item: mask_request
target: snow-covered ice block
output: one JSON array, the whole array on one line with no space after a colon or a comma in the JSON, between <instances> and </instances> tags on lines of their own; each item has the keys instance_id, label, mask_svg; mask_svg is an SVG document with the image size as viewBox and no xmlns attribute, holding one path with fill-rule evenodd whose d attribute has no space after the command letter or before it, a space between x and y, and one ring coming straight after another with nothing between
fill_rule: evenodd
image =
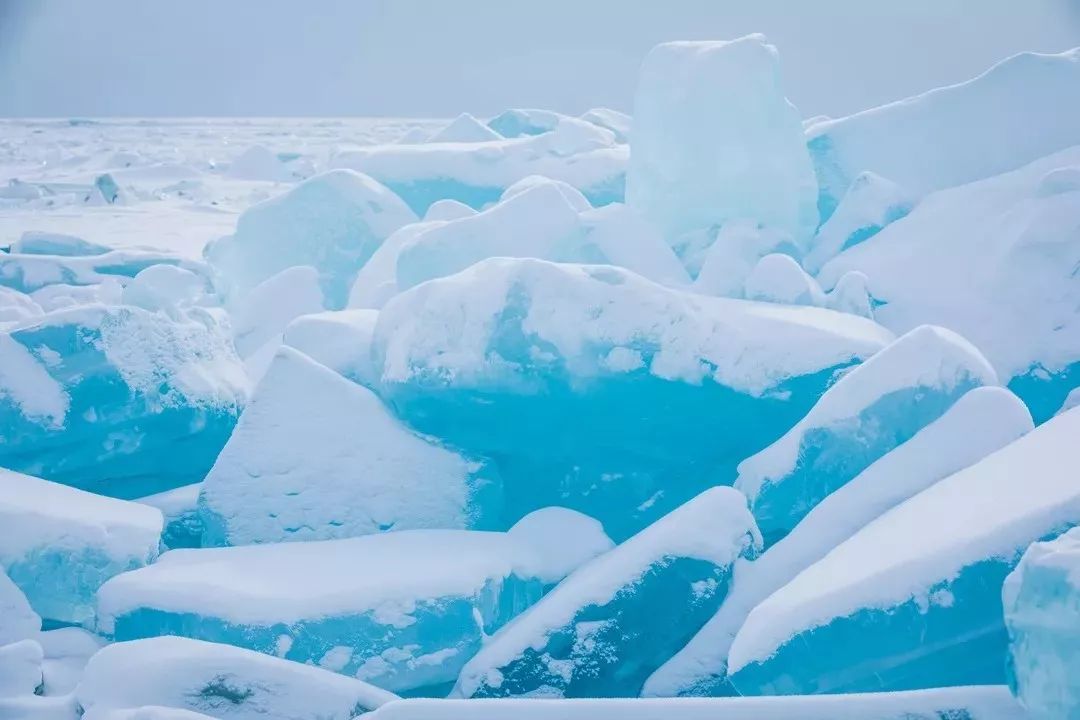
<instances>
[{"instance_id":1,"label":"snow-covered ice block","mask_svg":"<svg viewBox=\"0 0 1080 720\"><path fill-rule=\"evenodd\" d=\"M1048 195L1039 192L1044 178L1064 168L1080 168L1080 147L1073 147L1006 174L924 197L908 216L828 262L817 276L823 287L830 288L850 271L862 271L869 279L875 303L874 319L900 334L927 322L958 331L985 353L1003 381L1027 403L1038 423L1053 415L1070 390L1080 385L1080 286L1073 272L1080 259L1080 190ZM1028 142L1041 136L1028 127L1020 133Z\"/></svg>"},{"instance_id":2,"label":"snow-covered ice block","mask_svg":"<svg viewBox=\"0 0 1080 720\"><path fill-rule=\"evenodd\" d=\"M428 208L423 218L423 222L456 220L476 214L476 210L458 201L450 199L443 199L435 202Z\"/></svg>"},{"instance_id":3,"label":"snow-covered ice block","mask_svg":"<svg viewBox=\"0 0 1080 720\"><path fill-rule=\"evenodd\" d=\"M508 187L501 195L500 202L504 202L515 196L540 185L552 185L560 191L574 210L581 212L591 209L591 205L588 200L580 191L564 181L555 180L539 175L531 175L517 181Z\"/></svg>"},{"instance_id":4,"label":"snow-covered ice block","mask_svg":"<svg viewBox=\"0 0 1080 720\"><path fill-rule=\"evenodd\" d=\"M788 255L773 252L761 258L746 279L744 292L746 299L795 305L806 305L820 307L826 304L825 295L815 280L806 273L795 259Z\"/></svg>"},{"instance_id":5,"label":"snow-covered ice block","mask_svg":"<svg viewBox=\"0 0 1080 720\"><path fill-rule=\"evenodd\" d=\"M198 511L198 497L202 487L202 482L188 485L137 499L139 503L159 508L165 521L160 543L167 549L202 547L203 523Z\"/></svg>"},{"instance_id":6,"label":"snow-covered ice block","mask_svg":"<svg viewBox=\"0 0 1080 720\"><path fill-rule=\"evenodd\" d=\"M786 100L781 84L777 51L762 35L752 35L728 42L675 42L658 45L648 54L641 68L634 103L634 129L627 181L627 201L656 223L669 239L684 233L721 225L731 220L752 220L789 235L797 242L808 239L817 226L816 183L798 111Z\"/></svg>"},{"instance_id":7,"label":"snow-covered ice block","mask_svg":"<svg viewBox=\"0 0 1080 720\"><path fill-rule=\"evenodd\" d=\"M239 218L235 233L208 245L204 253L226 282L232 297L242 296L264 280L290 267L308 265L318 269L322 289L329 307L340 308L344 306L353 277L383 241L396 229L417 219L399 197L371 177L347 170L334 170L309 178L284 194L249 207Z\"/></svg>"},{"instance_id":8,"label":"snow-covered ice block","mask_svg":"<svg viewBox=\"0 0 1080 720\"><path fill-rule=\"evenodd\" d=\"M596 521L563 508L548 508L527 517L506 533L453 530L407 530L339 540L169 551L153 565L115 578L99 590L99 627L117 640L172 634L237 645L302 662L309 662L395 690L414 690L451 683L464 662L479 648L482 639L540 598L544 591L586 561L612 547Z\"/></svg>"},{"instance_id":9,"label":"snow-covered ice block","mask_svg":"<svg viewBox=\"0 0 1080 720\"><path fill-rule=\"evenodd\" d=\"M726 682L727 654L735 635L750 611L760 602L878 516L936 482L976 462L1029 432L1033 426L1029 411L1017 397L1000 387L981 387L968 392L939 418L828 496L805 516L790 534L752 562L736 562L731 588L719 611L685 647L649 678L643 689L644 696L729 695L733 692Z\"/></svg>"},{"instance_id":10,"label":"snow-covered ice block","mask_svg":"<svg viewBox=\"0 0 1080 720\"><path fill-rule=\"evenodd\" d=\"M42 646L35 640L26 639L5 645L0 645L0 698L34 695L42 685L43 679L42 669L43 653Z\"/></svg>"},{"instance_id":11,"label":"snow-covered ice block","mask_svg":"<svg viewBox=\"0 0 1080 720\"><path fill-rule=\"evenodd\" d=\"M593 124L568 117L569 122L560 122L552 131L517 138L477 143L448 143L369 146L339 153L330 160L334 166L349 168L368 174L394 191L419 215L423 215L431 204L441 199L454 199L478 210L498 200L504 191L514 183L531 175L539 175L566 182L581 191L593 206L599 206L623 199L628 148L615 143L614 134Z\"/></svg>"},{"instance_id":12,"label":"snow-covered ice block","mask_svg":"<svg viewBox=\"0 0 1080 720\"><path fill-rule=\"evenodd\" d=\"M897 184L870 171L865 171L854 178L835 211L819 229L803 262L810 272L817 273L826 262L845 250L869 239L888 225L908 215L915 204L915 200Z\"/></svg>"},{"instance_id":13,"label":"snow-covered ice block","mask_svg":"<svg viewBox=\"0 0 1080 720\"><path fill-rule=\"evenodd\" d=\"M1017 567L1006 580L1003 589L1005 621L1010 637L1010 682L1016 695L1033 720L1046 720L1077 717L1080 713L1080 529L1073 529L1051 541L1035 543L1028 548Z\"/></svg>"},{"instance_id":14,"label":"snow-covered ice block","mask_svg":"<svg viewBox=\"0 0 1080 720\"><path fill-rule=\"evenodd\" d=\"M787 233L763 226L759 223L741 220L732 220L720 227L684 235L677 239L673 248L691 275L695 276L695 290L701 293L724 297L744 297L746 284L760 260L771 254L778 254L798 256L802 253Z\"/></svg>"},{"instance_id":15,"label":"snow-covered ice block","mask_svg":"<svg viewBox=\"0 0 1080 720\"><path fill-rule=\"evenodd\" d=\"M1051 420L979 462L940 481L874 520L753 609L732 644L727 665L732 685L740 694L837 692L1004 682L1007 648L1001 593L1002 583L1029 544L1080 523L1080 488L1074 472L1080 458L1080 411L1074 410Z\"/></svg>"},{"instance_id":16,"label":"snow-covered ice block","mask_svg":"<svg viewBox=\"0 0 1080 720\"><path fill-rule=\"evenodd\" d=\"M43 308L29 295L18 290L4 286L0 286L0 323L15 322L43 315Z\"/></svg>"},{"instance_id":17,"label":"snow-covered ice block","mask_svg":"<svg viewBox=\"0 0 1080 720\"><path fill-rule=\"evenodd\" d=\"M23 696L12 698L0 698L0 716L7 720L79 720L79 710L75 697L71 694L59 697Z\"/></svg>"},{"instance_id":18,"label":"snow-covered ice block","mask_svg":"<svg viewBox=\"0 0 1080 720\"><path fill-rule=\"evenodd\" d=\"M4 571L0 569L0 646L36 637L41 626L41 618L34 612L22 590L10 579Z\"/></svg>"},{"instance_id":19,"label":"snow-covered ice block","mask_svg":"<svg viewBox=\"0 0 1080 720\"><path fill-rule=\"evenodd\" d=\"M482 142L503 139L503 136L468 113L463 113L429 137L425 142L434 143L463 143Z\"/></svg>"},{"instance_id":20,"label":"snow-covered ice block","mask_svg":"<svg viewBox=\"0 0 1080 720\"><path fill-rule=\"evenodd\" d=\"M872 319L874 315L874 303L869 288L869 280L864 273L853 270L843 274L833 288L826 296L826 306L839 312L844 312Z\"/></svg>"},{"instance_id":21,"label":"snow-covered ice block","mask_svg":"<svg viewBox=\"0 0 1080 720\"><path fill-rule=\"evenodd\" d=\"M735 487L746 493L761 531L769 544L783 537L819 502L944 413L959 398L974 387L997 384L996 374L976 348L956 334L942 328L923 326L908 333L843 377L827 390L806 416L773 444L739 464Z\"/></svg>"},{"instance_id":22,"label":"snow-covered ice block","mask_svg":"<svg viewBox=\"0 0 1080 720\"><path fill-rule=\"evenodd\" d=\"M208 715L184 709L157 705L146 705L134 708L96 708L84 713L81 720L219 720Z\"/></svg>"},{"instance_id":23,"label":"snow-covered ice block","mask_svg":"<svg viewBox=\"0 0 1080 720\"><path fill-rule=\"evenodd\" d=\"M906 692L774 697L648 699L583 699L571 700L519 698L471 700L407 699L385 704L373 716L374 720L551 720L762 720L941 720L946 719L981 720L1028 720L1022 708L1010 695L1007 686L946 688Z\"/></svg>"},{"instance_id":24,"label":"snow-covered ice block","mask_svg":"<svg viewBox=\"0 0 1080 720\"><path fill-rule=\"evenodd\" d=\"M149 311L164 311L174 316L177 309L193 306L209 292L209 287L206 278L181 267L165 264L157 264L140 271L123 289L120 300L123 304L137 306Z\"/></svg>"},{"instance_id":25,"label":"snow-covered ice block","mask_svg":"<svg viewBox=\"0 0 1080 720\"><path fill-rule=\"evenodd\" d=\"M371 348L379 311L370 309L356 309L309 314L298 318L288 325L283 335L283 344L296 349L323 365L328 367L354 382L371 387L376 382L371 357Z\"/></svg>"},{"instance_id":26,"label":"snow-covered ice block","mask_svg":"<svg viewBox=\"0 0 1080 720\"><path fill-rule=\"evenodd\" d=\"M11 253L24 254L65 256L87 256L100 255L110 251L109 247L94 243L75 236L58 233L37 231L26 231L11 246Z\"/></svg>"},{"instance_id":27,"label":"snow-covered ice block","mask_svg":"<svg viewBox=\"0 0 1080 720\"><path fill-rule=\"evenodd\" d=\"M89 714L109 710L158 705L204 713L218 720L349 720L395 699L395 695L358 680L307 665L280 659L232 646L177 637L158 637L108 645L90 659L76 694L79 705Z\"/></svg>"},{"instance_id":28,"label":"snow-covered ice block","mask_svg":"<svg viewBox=\"0 0 1080 720\"><path fill-rule=\"evenodd\" d=\"M156 557L163 522L161 513L155 508L96 495L0 468L0 566L22 591L36 613L47 620L78 624L90 622L94 616L94 596L100 585L113 575L144 566ZM24 616L20 623L31 621Z\"/></svg>"},{"instance_id":29,"label":"snow-covered ice block","mask_svg":"<svg viewBox=\"0 0 1080 720\"><path fill-rule=\"evenodd\" d=\"M351 287L347 307L354 309L379 309L392 297L398 293L397 278L397 261L402 251L430 229L444 226L452 220L461 218L425 221L404 226L390 236L375 252L366 264L360 269ZM463 217L468 218L477 213L473 212Z\"/></svg>"},{"instance_id":30,"label":"snow-covered ice block","mask_svg":"<svg viewBox=\"0 0 1080 720\"><path fill-rule=\"evenodd\" d=\"M583 229L584 256L625 268L650 280L673 287L687 287L690 283L689 276L678 258L655 226L640 215L637 211L622 203L612 203L603 207L585 211L579 216Z\"/></svg>"},{"instance_id":31,"label":"snow-covered ice block","mask_svg":"<svg viewBox=\"0 0 1080 720\"><path fill-rule=\"evenodd\" d=\"M1056 55L1021 53L1000 62L976 78L834 120L817 123L806 131L820 190L818 204L823 220L828 219L854 179L867 170L890 179L917 196L1010 171L1045 155L1080 143L1080 95L1075 91L1080 82L1080 48Z\"/></svg>"},{"instance_id":32,"label":"snow-covered ice block","mask_svg":"<svg viewBox=\"0 0 1080 720\"><path fill-rule=\"evenodd\" d=\"M453 276L427 282L395 297L380 313L372 352L381 394L406 422L459 448L498 461L510 520L538 507L555 504L573 507L601 520L612 536L622 540L712 485L731 483L736 463L771 442L810 408L838 372L878 352L893 337L871 321L825 310L706 297L667 288L612 266L561 265L537 260L493 258Z\"/></svg>"},{"instance_id":33,"label":"snow-covered ice block","mask_svg":"<svg viewBox=\"0 0 1080 720\"><path fill-rule=\"evenodd\" d=\"M551 592L489 639L461 672L453 694L465 697L547 696L554 697L635 697L649 674L684 644L716 609L726 593L733 563L740 557L754 557L762 542L742 495L730 488L716 487L702 493L610 551L578 568Z\"/></svg>"},{"instance_id":34,"label":"snow-covered ice block","mask_svg":"<svg viewBox=\"0 0 1080 720\"><path fill-rule=\"evenodd\" d=\"M150 250L124 249L88 256L70 256L35 254L0 253L0 284L27 293L31 293L47 286L60 284L78 286L99 284L111 279L125 282L149 267L160 264L174 265L205 277L209 274L203 263L172 253Z\"/></svg>"},{"instance_id":35,"label":"snow-covered ice block","mask_svg":"<svg viewBox=\"0 0 1080 720\"><path fill-rule=\"evenodd\" d=\"M58 311L8 327L0 333L0 465L102 494L132 499L202 479L232 430L247 394L247 379L235 353L222 313L198 308L171 317L130 306L91 305Z\"/></svg>"},{"instance_id":36,"label":"snow-covered ice block","mask_svg":"<svg viewBox=\"0 0 1080 720\"><path fill-rule=\"evenodd\" d=\"M98 304L115 305L122 304L123 281L114 277L107 277L100 283L88 285L50 284L33 291L29 296L46 313L61 309L90 304Z\"/></svg>"},{"instance_id":37,"label":"snow-covered ice block","mask_svg":"<svg viewBox=\"0 0 1080 720\"><path fill-rule=\"evenodd\" d=\"M386 531L420 528L492 529L501 521L501 480L491 463L464 456L402 426L372 391L352 382L292 348L281 347L252 396L235 429L203 483L200 501L204 545L211 546L341 538Z\"/></svg>"},{"instance_id":38,"label":"snow-covered ice block","mask_svg":"<svg viewBox=\"0 0 1080 720\"><path fill-rule=\"evenodd\" d=\"M550 110L523 108L513 108L505 111L490 120L486 125L506 138L514 138L539 135L554 130L567 116Z\"/></svg>"},{"instance_id":39,"label":"snow-covered ice block","mask_svg":"<svg viewBox=\"0 0 1080 720\"><path fill-rule=\"evenodd\" d=\"M249 292L236 300L231 312L234 343L241 357L248 358L268 342L280 337L288 324L293 320L303 315L321 312L324 308L323 294L320 288L318 271L313 266L294 266L278 272L260 283Z\"/></svg>"},{"instance_id":40,"label":"snow-covered ice block","mask_svg":"<svg viewBox=\"0 0 1080 720\"><path fill-rule=\"evenodd\" d=\"M632 123L632 118L624 113L610 108L592 108L578 118L607 129L614 133L617 142L624 143L629 142Z\"/></svg>"},{"instance_id":41,"label":"snow-covered ice block","mask_svg":"<svg viewBox=\"0 0 1080 720\"><path fill-rule=\"evenodd\" d=\"M254 145L247 148L231 162L227 170L228 176L236 179L260 181L283 182L293 179L287 168L277 155L263 145Z\"/></svg>"},{"instance_id":42,"label":"snow-covered ice block","mask_svg":"<svg viewBox=\"0 0 1080 720\"><path fill-rule=\"evenodd\" d=\"M43 696L59 696L68 694L78 685L89 658L97 652L105 643L103 639L80 627L64 627L40 633L37 638L43 650L42 670L43 678Z\"/></svg>"}]
</instances>

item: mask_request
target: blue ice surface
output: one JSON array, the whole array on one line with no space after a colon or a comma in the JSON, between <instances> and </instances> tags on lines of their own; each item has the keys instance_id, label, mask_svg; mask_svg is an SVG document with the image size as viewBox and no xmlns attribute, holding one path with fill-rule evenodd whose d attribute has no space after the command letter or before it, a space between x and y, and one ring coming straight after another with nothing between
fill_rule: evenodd
<instances>
[{"instance_id":1,"label":"blue ice surface","mask_svg":"<svg viewBox=\"0 0 1080 720\"><path fill-rule=\"evenodd\" d=\"M0 465L85 490L129 500L202 480L230 435L243 405L245 389L232 384L215 396L204 397L181 386L177 374L195 364L211 371L222 366L235 376L242 371L222 329L200 323L175 324L165 316L126 306L98 307L85 313L79 308L51 313L45 321L24 323L9 332L11 338L28 350L68 397L70 405L60 426L26 416L9 395L0 395ZM133 353L150 363L140 383L129 382L124 369L110 358L107 347L114 339L125 345L121 358Z\"/></svg>"},{"instance_id":2,"label":"blue ice surface","mask_svg":"<svg viewBox=\"0 0 1080 720\"><path fill-rule=\"evenodd\" d=\"M1014 376L1008 383L1008 387L1027 404L1036 423L1040 424L1051 418L1062 406L1069 393L1080 385L1080 362L1076 362L1056 371L1050 371L1039 365L1030 368L1025 373Z\"/></svg>"}]
</instances>

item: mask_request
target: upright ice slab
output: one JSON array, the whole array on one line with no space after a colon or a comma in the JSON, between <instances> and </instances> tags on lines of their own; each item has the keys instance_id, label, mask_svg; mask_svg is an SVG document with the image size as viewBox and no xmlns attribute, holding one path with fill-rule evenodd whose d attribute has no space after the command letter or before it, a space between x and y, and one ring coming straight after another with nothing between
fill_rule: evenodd
<instances>
[{"instance_id":1,"label":"upright ice slab","mask_svg":"<svg viewBox=\"0 0 1080 720\"><path fill-rule=\"evenodd\" d=\"M380 313L372 352L381 394L406 422L457 447L497 461L503 480L509 521L545 504L567 505L601 520L612 537L623 540L710 486L732 482L736 462L772 441L809 409L838 372L878 352L892 337L870 321L815 308L797 308L701 296L656 285L624 269L496 258L479 263L457 275L427 282L395 297Z\"/></svg>"},{"instance_id":2,"label":"upright ice slab","mask_svg":"<svg viewBox=\"0 0 1080 720\"><path fill-rule=\"evenodd\" d=\"M211 546L343 538L385 531L424 528L490 529L501 522L501 483L496 469L482 460L465 457L403 427L373 392L348 380L290 347L281 347L258 386L236 428L203 483L200 505L204 545Z\"/></svg>"},{"instance_id":3,"label":"upright ice slab","mask_svg":"<svg viewBox=\"0 0 1080 720\"><path fill-rule=\"evenodd\" d=\"M777 50L761 35L752 35L729 42L676 42L657 45L642 63L634 105L634 128L626 200L660 227L669 240L688 232L721 225L732 220L752 220L789 235L796 241L808 239L817 225L816 184L798 112L786 99L780 82Z\"/></svg>"},{"instance_id":4,"label":"upright ice slab","mask_svg":"<svg viewBox=\"0 0 1080 720\"><path fill-rule=\"evenodd\" d=\"M173 634L236 645L302 662L313 663L397 691L437 688L452 681L465 661L479 648L482 639L540 598L544 591L586 561L612 547L597 522L565 509L551 508L524 519L507 533L448 530L410 530L337 540L166 552L155 565L115 578L98 592L101 629L118 640Z\"/></svg>"},{"instance_id":5,"label":"upright ice slab","mask_svg":"<svg viewBox=\"0 0 1080 720\"><path fill-rule=\"evenodd\" d=\"M1080 521L1080 487L1074 477L1079 456L1080 411L1070 411L1048 422L976 464L947 477L876 519L758 605L750 614L731 647L728 664L732 686L741 694L833 692L997 683L1004 681L1007 638L1002 615L1001 584L1030 542L1056 534Z\"/></svg>"},{"instance_id":6,"label":"upright ice slab","mask_svg":"<svg viewBox=\"0 0 1080 720\"><path fill-rule=\"evenodd\" d=\"M539 602L494 635L461 671L454 693L466 697L542 696L547 697L637 697L645 678L684 643L715 610L726 593L733 563L740 557L753 557L762 543L743 496L730 488L709 489L610 551L580 567Z\"/></svg>"},{"instance_id":7,"label":"upright ice slab","mask_svg":"<svg viewBox=\"0 0 1080 720\"><path fill-rule=\"evenodd\" d=\"M79 705L89 714L150 705L171 707L207 714L220 720L349 720L395 699L395 695L356 679L345 677L319 668L272 657L235 647L177 637L160 637L108 645L91 658L76 694Z\"/></svg>"},{"instance_id":8,"label":"upright ice slab","mask_svg":"<svg viewBox=\"0 0 1080 720\"><path fill-rule=\"evenodd\" d=\"M206 257L221 275L232 296L241 296L264 280L291 266L308 265L317 268L328 308L344 307L352 278L383 241L396 229L417 219L399 197L371 177L346 170L334 170L308 179L284 194L250 207L239 217L235 234L219 240L206 248Z\"/></svg>"},{"instance_id":9,"label":"upright ice slab","mask_svg":"<svg viewBox=\"0 0 1080 720\"><path fill-rule=\"evenodd\" d=\"M1073 529L1051 541L1035 543L1028 548L1017 567L1005 581L1003 593L1006 626L1010 635L1009 657L1010 681L1017 696L1033 720L1076 717L1080 712L1080 529Z\"/></svg>"},{"instance_id":10,"label":"upright ice slab","mask_svg":"<svg viewBox=\"0 0 1080 720\"><path fill-rule=\"evenodd\" d=\"M997 384L997 376L983 356L969 342L942 327L922 326L901 337L830 387L805 417L776 442L739 464L735 486L747 495L759 527L769 545L789 533L811 509L878 459L915 435L922 428L942 415L956 400L974 387Z\"/></svg>"},{"instance_id":11,"label":"upright ice slab","mask_svg":"<svg viewBox=\"0 0 1080 720\"><path fill-rule=\"evenodd\" d=\"M161 513L155 508L100 496L0 468L0 566L25 595L35 613L45 619L65 623L84 624L93 621L95 593L103 582L114 575L146 565L156 558L163 520ZM21 626L32 621L25 613L25 608L1 619L0 624L16 622Z\"/></svg>"},{"instance_id":12,"label":"upright ice slab","mask_svg":"<svg viewBox=\"0 0 1080 720\"><path fill-rule=\"evenodd\" d=\"M247 379L232 346L225 320L219 312L196 308L173 317L130 306L91 305L58 311L5 328L0 337L0 465L102 494L127 498L141 497L202 479L232 430L247 395Z\"/></svg>"},{"instance_id":13,"label":"upright ice slab","mask_svg":"<svg viewBox=\"0 0 1080 720\"><path fill-rule=\"evenodd\" d=\"M1074 91L1080 83L1080 48L1056 55L1022 53L1002 61L974 79L841 118L817 123L807 130L807 139L820 189L818 204L823 220L828 219L855 178L864 171L872 171L919 195L967 183L1012 170L1041 157L1080 143L1080 96Z\"/></svg>"},{"instance_id":14,"label":"upright ice slab","mask_svg":"<svg viewBox=\"0 0 1080 720\"><path fill-rule=\"evenodd\" d=\"M805 516L790 534L752 562L736 562L730 591L716 614L688 644L651 676L642 691L644 696L709 695L729 695L733 692L726 678L727 655L734 637L752 609L869 522L936 482L976 462L1029 432L1033 426L1029 411L1015 395L1000 387L979 387L967 393L937 419L828 496Z\"/></svg>"}]
</instances>

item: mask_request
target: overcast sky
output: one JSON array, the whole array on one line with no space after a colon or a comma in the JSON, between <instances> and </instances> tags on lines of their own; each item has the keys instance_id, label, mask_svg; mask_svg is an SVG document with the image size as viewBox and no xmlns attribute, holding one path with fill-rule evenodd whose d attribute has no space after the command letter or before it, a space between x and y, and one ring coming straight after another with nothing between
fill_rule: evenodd
<instances>
[{"instance_id":1,"label":"overcast sky","mask_svg":"<svg viewBox=\"0 0 1080 720\"><path fill-rule=\"evenodd\" d=\"M445 117L465 111L488 116L510 106L544 107L575 113L600 105L630 111L638 64L651 45L671 39L726 39L762 31L779 47L788 94L805 115L840 115L971 76L997 60L1022 50L1054 52L1080 45L1080 0L695 0L26 0L0 0L0 116L216 115L380 115Z\"/></svg>"}]
</instances>

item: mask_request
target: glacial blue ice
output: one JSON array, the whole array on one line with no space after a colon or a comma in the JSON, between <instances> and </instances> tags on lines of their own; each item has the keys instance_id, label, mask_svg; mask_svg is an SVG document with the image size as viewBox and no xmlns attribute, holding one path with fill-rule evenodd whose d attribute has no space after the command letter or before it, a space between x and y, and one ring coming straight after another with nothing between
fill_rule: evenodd
<instances>
[{"instance_id":1,"label":"glacial blue ice","mask_svg":"<svg viewBox=\"0 0 1080 720\"><path fill-rule=\"evenodd\" d=\"M0 567L25 596L34 612L46 621L64 624L92 624L95 614L95 595L101 584L114 575L146 565L157 557L163 521L161 513L155 508L93 494L0 468ZM34 621L16 599L4 601L5 613L0 624L20 634Z\"/></svg>"},{"instance_id":2,"label":"glacial blue ice","mask_svg":"<svg viewBox=\"0 0 1080 720\"><path fill-rule=\"evenodd\" d=\"M84 240L80 237L58 233L35 231L26 231L11 245L10 252L14 254L23 254L65 256L87 256L100 255L110 251L109 247Z\"/></svg>"},{"instance_id":3,"label":"glacial blue ice","mask_svg":"<svg viewBox=\"0 0 1080 720\"><path fill-rule=\"evenodd\" d=\"M172 316L131 306L90 305L57 311L0 329L0 461L0 465L86 490L123 498L139 497L201 480L230 434L246 398L248 381L231 345L226 318L217 310L198 308Z\"/></svg>"},{"instance_id":4,"label":"glacial blue ice","mask_svg":"<svg viewBox=\"0 0 1080 720\"><path fill-rule=\"evenodd\" d=\"M720 487L707 490L608 552L579 567L546 596L491 637L462 670L452 694L465 697L635 697L649 674L692 636L718 606L727 591L733 563L740 557L754 557L762 542L743 496L730 488Z\"/></svg>"},{"instance_id":5,"label":"glacial blue ice","mask_svg":"<svg viewBox=\"0 0 1080 720\"><path fill-rule=\"evenodd\" d=\"M566 509L548 508L531 515L506 533L454 530L406 530L338 540L168 551L153 565L115 577L98 591L99 630L118 641L165 635L177 635L235 645L334 670L394 691L443 692L484 638L541 597L544 592L584 562L612 547L597 522Z\"/></svg>"},{"instance_id":6,"label":"glacial blue ice","mask_svg":"<svg viewBox=\"0 0 1080 720\"><path fill-rule=\"evenodd\" d=\"M292 348L283 346L275 355L234 430L203 482L199 506L204 546L213 546L343 538L377 532L422 528L500 529L502 484L497 469L483 459L466 457L402 426L371 390L356 384Z\"/></svg>"},{"instance_id":7,"label":"glacial blue ice","mask_svg":"<svg viewBox=\"0 0 1080 720\"><path fill-rule=\"evenodd\" d=\"M621 541L712 485L732 483L737 462L771 442L810 408L839 372L880 351L893 337L869 320L826 310L705 297L664 287L612 266L561 265L537 260L494 258L479 263L459 274L423 283L393 298L380 312L372 351L379 392L400 417L416 429L496 462L502 476L508 522L536 508L554 504L572 507L600 520L612 537Z\"/></svg>"},{"instance_id":8,"label":"glacial blue ice","mask_svg":"<svg viewBox=\"0 0 1080 720\"><path fill-rule=\"evenodd\" d=\"M919 430L942 415L959 398L974 387L997 384L997 376L983 356L969 342L942 327L922 326L903 336L832 385L808 413L775 443L739 463L735 487L746 493L761 532L769 545L786 536L811 509L883 456L915 435Z\"/></svg>"},{"instance_id":9,"label":"glacial blue ice","mask_svg":"<svg viewBox=\"0 0 1080 720\"><path fill-rule=\"evenodd\" d=\"M1004 683L1008 642L1003 616L1002 584L1031 542L1054 536L1080 522L1080 487L1074 479L1079 455L1080 411L1073 410L1044 423L1023 437L978 462L934 484L871 522L755 607L734 638L728 658L729 680L739 694L786 694L880 690Z\"/></svg>"},{"instance_id":10,"label":"glacial blue ice","mask_svg":"<svg viewBox=\"0 0 1080 720\"><path fill-rule=\"evenodd\" d=\"M1006 624L1009 634L1009 681L1016 695L1033 720L1076 717L1080 712L1080 529L1073 529L1052 540L1034 543L1027 549L1016 568L1005 581L1002 593Z\"/></svg>"},{"instance_id":11,"label":"glacial blue ice","mask_svg":"<svg viewBox=\"0 0 1080 720\"><path fill-rule=\"evenodd\" d=\"M182 548L197 548L203 545L203 521L198 508L198 499L203 483L194 483L141 498L136 498L136 502L156 508L162 512L164 523L161 538L161 545L163 550Z\"/></svg>"}]
</instances>

